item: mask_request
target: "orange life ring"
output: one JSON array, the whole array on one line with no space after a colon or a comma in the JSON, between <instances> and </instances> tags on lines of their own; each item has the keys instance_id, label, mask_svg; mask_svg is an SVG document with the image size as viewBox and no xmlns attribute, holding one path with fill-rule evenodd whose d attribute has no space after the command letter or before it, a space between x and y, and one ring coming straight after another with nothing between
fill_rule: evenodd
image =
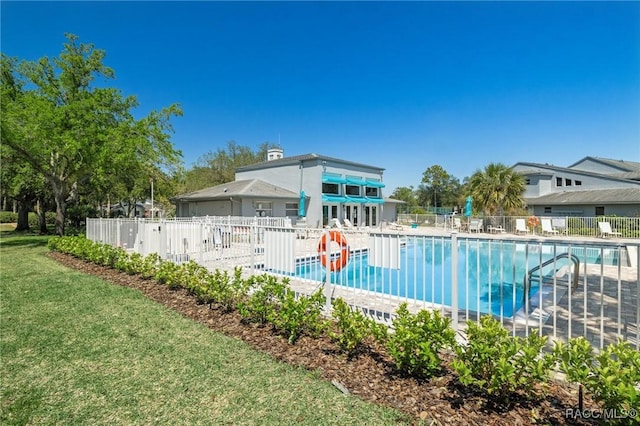
<instances>
[{"instance_id":1,"label":"orange life ring","mask_svg":"<svg viewBox=\"0 0 640 426\"><path fill-rule=\"evenodd\" d=\"M534 216L532 216L528 218L528 222L529 226L533 228L534 227L538 225L539 225L540 221L538 217Z\"/></svg>"},{"instance_id":2,"label":"orange life ring","mask_svg":"<svg viewBox=\"0 0 640 426\"><path fill-rule=\"evenodd\" d=\"M332 272L336 272L345 267L348 262L349 254L349 250L347 242L343 234L337 230L330 230L328 234L323 234L318 245L318 252L321 262L324 267L327 267L327 260L330 256L330 252L327 251L327 244L334 240L341 248L340 255L333 260L329 260L329 270Z\"/></svg>"}]
</instances>

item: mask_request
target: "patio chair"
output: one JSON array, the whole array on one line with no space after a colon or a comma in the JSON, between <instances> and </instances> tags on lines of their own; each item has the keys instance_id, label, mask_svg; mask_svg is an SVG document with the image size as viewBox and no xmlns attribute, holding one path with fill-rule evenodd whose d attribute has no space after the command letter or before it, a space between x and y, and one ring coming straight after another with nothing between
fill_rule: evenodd
<instances>
[{"instance_id":1,"label":"patio chair","mask_svg":"<svg viewBox=\"0 0 640 426\"><path fill-rule=\"evenodd\" d=\"M469 228L469 232L476 232L478 233L483 231L483 220L481 219L471 219L470 221Z\"/></svg>"},{"instance_id":2,"label":"patio chair","mask_svg":"<svg viewBox=\"0 0 640 426\"><path fill-rule=\"evenodd\" d=\"M388 222L388 225L390 229L395 230L403 230L405 229L403 225L399 224L396 222Z\"/></svg>"},{"instance_id":3,"label":"patio chair","mask_svg":"<svg viewBox=\"0 0 640 426\"><path fill-rule=\"evenodd\" d=\"M461 231L462 226L460 218L453 218L452 227L455 230Z\"/></svg>"},{"instance_id":4,"label":"patio chair","mask_svg":"<svg viewBox=\"0 0 640 426\"><path fill-rule=\"evenodd\" d=\"M521 218L517 218L516 221L516 226L515 233L518 234L529 234L530 230L527 228L526 224L525 219Z\"/></svg>"},{"instance_id":5,"label":"patio chair","mask_svg":"<svg viewBox=\"0 0 640 426\"><path fill-rule=\"evenodd\" d=\"M553 228L552 224L550 219L543 219L545 218L541 219L542 234L545 235L555 235L560 234L558 233L560 232Z\"/></svg>"},{"instance_id":6,"label":"patio chair","mask_svg":"<svg viewBox=\"0 0 640 426\"><path fill-rule=\"evenodd\" d=\"M342 224L338 218L333 218L331 223L330 228L344 229L343 225Z\"/></svg>"},{"instance_id":7,"label":"patio chair","mask_svg":"<svg viewBox=\"0 0 640 426\"><path fill-rule=\"evenodd\" d=\"M344 228L347 230L362 231L366 231L370 228L367 226L355 226L349 219L345 218L346 219L343 219L344 224Z\"/></svg>"},{"instance_id":8,"label":"patio chair","mask_svg":"<svg viewBox=\"0 0 640 426\"><path fill-rule=\"evenodd\" d=\"M604 238L606 238L610 236L619 236L623 235L621 233L616 231L617 230L612 230L611 226L609 222L598 222L600 233L600 235Z\"/></svg>"}]
</instances>

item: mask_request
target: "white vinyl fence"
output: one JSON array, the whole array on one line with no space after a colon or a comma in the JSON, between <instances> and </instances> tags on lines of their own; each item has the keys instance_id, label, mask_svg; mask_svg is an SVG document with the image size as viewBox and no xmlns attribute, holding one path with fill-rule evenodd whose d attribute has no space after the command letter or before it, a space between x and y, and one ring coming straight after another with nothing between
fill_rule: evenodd
<instances>
[{"instance_id":1,"label":"white vinyl fence","mask_svg":"<svg viewBox=\"0 0 640 426\"><path fill-rule=\"evenodd\" d=\"M245 274L272 274L290 279L291 286L300 293L309 294L322 286L328 299L341 297L352 306L382 321L389 321L400 303L407 302L412 310L436 309L451 317L454 328L463 330L466 320L478 320L481 315L491 314L515 335L525 335L535 331L563 341L571 337L584 336L600 349L621 337L640 349L640 239L575 238L562 235L555 236L467 233L434 228L395 230L378 228L330 229L295 228L284 218L201 217L182 220L87 219L87 237L91 240L122 247L142 254L157 253L163 258L179 263L193 260L212 270L230 270L241 265Z\"/></svg>"}]
</instances>

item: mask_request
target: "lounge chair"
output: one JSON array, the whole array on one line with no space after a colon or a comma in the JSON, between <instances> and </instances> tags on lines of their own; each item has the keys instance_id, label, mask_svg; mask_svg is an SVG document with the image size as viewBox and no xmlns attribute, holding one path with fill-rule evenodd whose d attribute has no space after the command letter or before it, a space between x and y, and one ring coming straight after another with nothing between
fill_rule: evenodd
<instances>
[{"instance_id":1,"label":"lounge chair","mask_svg":"<svg viewBox=\"0 0 640 426\"><path fill-rule=\"evenodd\" d=\"M455 230L461 231L462 226L460 218L453 218L452 227Z\"/></svg>"},{"instance_id":2,"label":"lounge chair","mask_svg":"<svg viewBox=\"0 0 640 426\"><path fill-rule=\"evenodd\" d=\"M530 230L527 228L526 224L525 219L521 218L517 218L516 221L516 226L515 233L518 234L529 234Z\"/></svg>"},{"instance_id":3,"label":"lounge chair","mask_svg":"<svg viewBox=\"0 0 640 426\"><path fill-rule=\"evenodd\" d=\"M390 229L395 230L403 230L405 229L403 225L399 224L396 222L388 222L388 225Z\"/></svg>"},{"instance_id":4,"label":"lounge chair","mask_svg":"<svg viewBox=\"0 0 640 426\"><path fill-rule=\"evenodd\" d=\"M543 218L541 220L542 234L545 235L555 235L560 234L558 233L560 232L553 228L551 221L551 219L547 219Z\"/></svg>"},{"instance_id":5,"label":"lounge chair","mask_svg":"<svg viewBox=\"0 0 640 426\"><path fill-rule=\"evenodd\" d=\"M330 228L344 229L343 225L342 224L338 218L333 218L331 223Z\"/></svg>"},{"instance_id":6,"label":"lounge chair","mask_svg":"<svg viewBox=\"0 0 640 426\"><path fill-rule=\"evenodd\" d=\"M344 224L344 228L347 230L363 231L367 231L369 228L368 226L355 226L349 219L345 218L346 219L343 219Z\"/></svg>"},{"instance_id":7,"label":"lounge chair","mask_svg":"<svg viewBox=\"0 0 640 426\"><path fill-rule=\"evenodd\" d=\"M483 231L483 220L481 219L471 219L470 221L469 228L469 232L476 232L478 233Z\"/></svg>"},{"instance_id":8,"label":"lounge chair","mask_svg":"<svg viewBox=\"0 0 640 426\"><path fill-rule=\"evenodd\" d=\"M609 222L598 222L599 229L600 231L600 235L604 238L606 238L610 236L619 236L623 235L621 233L616 231L617 230L612 230L611 226Z\"/></svg>"}]
</instances>

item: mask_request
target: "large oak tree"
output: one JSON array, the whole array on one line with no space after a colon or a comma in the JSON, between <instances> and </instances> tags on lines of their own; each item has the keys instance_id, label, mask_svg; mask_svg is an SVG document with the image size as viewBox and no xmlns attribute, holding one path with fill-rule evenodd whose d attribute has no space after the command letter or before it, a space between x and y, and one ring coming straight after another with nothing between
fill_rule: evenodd
<instances>
[{"instance_id":1,"label":"large oak tree","mask_svg":"<svg viewBox=\"0 0 640 426\"><path fill-rule=\"evenodd\" d=\"M56 206L56 233L63 235L67 203L76 199L81 188L91 187L107 189L126 179L133 181L148 181L149 177L180 161L181 153L175 150L170 140L170 117L183 114L176 104L158 112L154 111L140 119L134 118L132 111L138 104L135 97L122 95L118 89L95 85L95 78L114 79L114 71L103 63L106 53L90 44L80 43L76 35L66 34L67 40L59 57L51 59L44 57L36 61L19 61L2 55L2 107L1 138L19 157L45 178L51 187Z\"/></svg>"}]
</instances>

